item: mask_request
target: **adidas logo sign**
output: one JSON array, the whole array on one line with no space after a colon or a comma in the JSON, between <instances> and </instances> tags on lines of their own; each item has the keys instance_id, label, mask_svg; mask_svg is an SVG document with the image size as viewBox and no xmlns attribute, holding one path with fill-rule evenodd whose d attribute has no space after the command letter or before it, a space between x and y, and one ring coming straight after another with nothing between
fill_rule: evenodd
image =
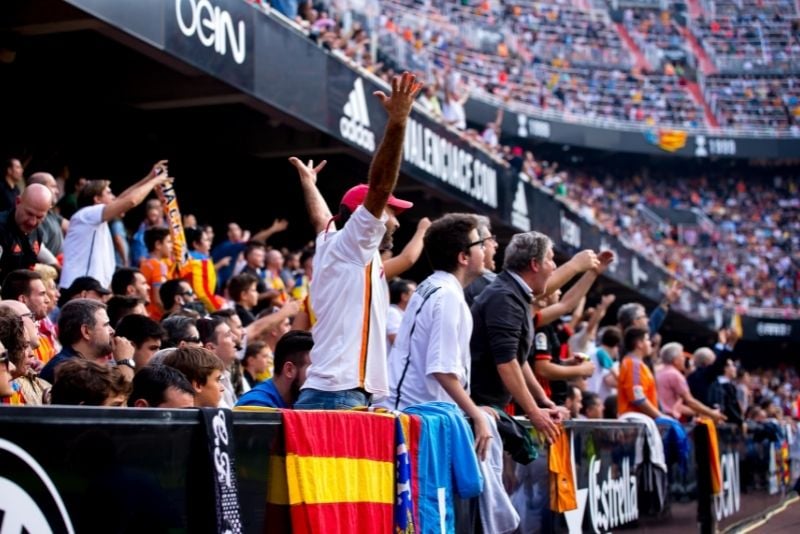
<instances>
[{"instance_id":1,"label":"adidas logo sign","mask_svg":"<svg viewBox=\"0 0 800 534\"><path fill-rule=\"evenodd\" d=\"M522 181L518 181L516 193L512 206L512 225L526 232L531 230L527 196L525 192L524 186Z\"/></svg>"},{"instance_id":2,"label":"adidas logo sign","mask_svg":"<svg viewBox=\"0 0 800 534\"><path fill-rule=\"evenodd\" d=\"M369 130L370 122L362 78L357 78L354 83L354 87L349 95L348 100L343 109L344 116L340 120L339 126L341 135L346 139L371 152L375 151L375 137L373 132Z\"/></svg>"}]
</instances>

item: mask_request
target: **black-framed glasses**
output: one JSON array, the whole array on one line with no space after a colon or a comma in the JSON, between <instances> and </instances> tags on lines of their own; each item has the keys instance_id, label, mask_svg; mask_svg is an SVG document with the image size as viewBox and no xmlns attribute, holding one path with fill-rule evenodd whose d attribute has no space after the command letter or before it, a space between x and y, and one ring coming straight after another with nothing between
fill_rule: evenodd
<instances>
[{"instance_id":1,"label":"black-framed glasses","mask_svg":"<svg viewBox=\"0 0 800 534\"><path fill-rule=\"evenodd\" d=\"M182 296L194 296L194 291L190 289L190 290L185 291L181 292L178 292L177 295Z\"/></svg>"},{"instance_id":2,"label":"black-framed glasses","mask_svg":"<svg viewBox=\"0 0 800 534\"><path fill-rule=\"evenodd\" d=\"M480 245L481 249L485 249L485 242L489 240L492 240L496 242L496 237L495 235L491 235L489 236L470 243L467 245L466 250L467 251L474 246L479 245Z\"/></svg>"}]
</instances>

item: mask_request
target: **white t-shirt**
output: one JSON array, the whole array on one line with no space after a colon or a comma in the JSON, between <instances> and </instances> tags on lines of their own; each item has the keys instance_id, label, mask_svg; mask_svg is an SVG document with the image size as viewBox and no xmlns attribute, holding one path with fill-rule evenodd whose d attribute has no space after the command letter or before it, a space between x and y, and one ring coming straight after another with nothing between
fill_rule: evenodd
<instances>
[{"instance_id":1,"label":"white t-shirt","mask_svg":"<svg viewBox=\"0 0 800 534\"><path fill-rule=\"evenodd\" d=\"M397 335L404 315L404 311L396 305L392 304L388 309L387 320L387 351L390 352L393 344L388 337L390 335Z\"/></svg>"},{"instance_id":2,"label":"white t-shirt","mask_svg":"<svg viewBox=\"0 0 800 534\"><path fill-rule=\"evenodd\" d=\"M419 286L409 302L400 329L389 357L389 372L390 394L386 399L382 399L379 404L391 409L404 409L410 405L432 401L454 402L432 374L436 372L454 374L468 392L471 364L469 345L473 325L472 316L465 300L462 286L453 274L442 271L436 271ZM398 394L401 400L397 404Z\"/></svg>"},{"instance_id":3,"label":"white t-shirt","mask_svg":"<svg viewBox=\"0 0 800 534\"><path fill-rule=\"evenodd\" d=\"M379 397L388 393L386 333L386 320L389 304L383 267L378 249L385 232L385 218L377 219L364 206L358 206L342 230L332 229L319 234L316 241L316 253L313 260L314 275L310 289L311 303L317 317L312 333L315 343L311 353L311 364L304 387L325 391L340 391L361 388Z\"/></svg>"},{"instance_id":4,"label":"white t-shirt","mask_svg":"<svg viewBox=\"0 0 800 534\"><path fill-rule=\"evenodd\" d=\"M64 263L60 279L60 288L68 288L76 278L83 276L90 276L98 280L103 287L109 288L115 268L115 256L112 238L108 223L103 221L104 204L98 204L80 209L71 217L68 231L64 240L63 247Z\"/></svg>"}]
</instances>

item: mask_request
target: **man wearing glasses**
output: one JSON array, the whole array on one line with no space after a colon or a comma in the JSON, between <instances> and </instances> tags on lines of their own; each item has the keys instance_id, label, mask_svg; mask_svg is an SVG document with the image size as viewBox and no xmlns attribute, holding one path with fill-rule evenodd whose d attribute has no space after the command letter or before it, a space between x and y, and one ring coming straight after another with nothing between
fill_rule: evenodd
<instances>
[{"instance_id":1,"label":"man wearing glasses","mask_svg":"<svg viewBox=\"0 0 800 534\"><path fill-rule=\"evenodd\" d=\"M10 360L9 354L1 342L0 345L0 398L4 398L11 397L14 392L11 382L13 381L12 373L15 369L14 365Z\"/></svg>"},{"instance_id":2,"label":"man wearing glasses","mask_svg":"<svg viewBox=\"0 0 800 534\"><path fill-rule=\"evenodd\" d=\"M470 307L474 301L481 292L496 278L497 274L494 272L496 267L494 257L496 253L498 245L496 237L491 231L491 223L488 217L480 215L475 215L478 222L478 234L480 239L483 243L484 251L483 270L480 276L467 286L464 291L467 304Z\"/></svg>"}]
</instances>

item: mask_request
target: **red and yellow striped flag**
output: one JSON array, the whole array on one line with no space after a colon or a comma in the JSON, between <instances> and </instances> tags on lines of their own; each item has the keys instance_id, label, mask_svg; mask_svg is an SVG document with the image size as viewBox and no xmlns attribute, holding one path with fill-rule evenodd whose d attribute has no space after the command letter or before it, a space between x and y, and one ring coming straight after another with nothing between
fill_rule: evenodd
<instances>
[{"instance_id":1,"label":"red and yellow striped flag","mask_svg":"<svg viewBox=\"0 0 800 534\"><path fill-rule=\"evenodd\" d=\"M293 533L392 532L393 524L395 451L394 440L395 424L393 416L373 413L338 411L299 411L287 410L282 413L286 451L286 472Z\"/></svg>"}]
</instances>

